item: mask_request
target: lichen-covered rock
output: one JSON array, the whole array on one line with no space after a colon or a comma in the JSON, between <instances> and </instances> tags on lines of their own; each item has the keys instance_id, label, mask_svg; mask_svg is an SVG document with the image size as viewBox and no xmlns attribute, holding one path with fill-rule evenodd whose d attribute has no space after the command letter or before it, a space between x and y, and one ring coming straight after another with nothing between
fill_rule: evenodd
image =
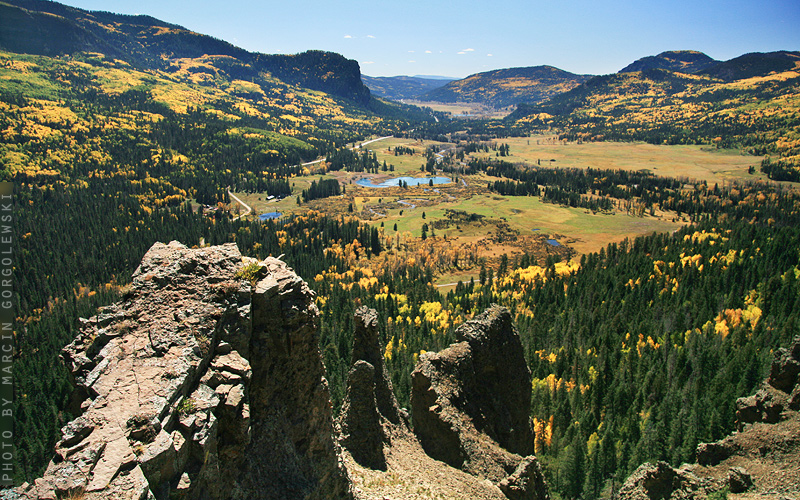
<instances>
[{"instance_id":1,"label":"lichen-covered rock","mask_svg":"<svg viewBox=\"0 0 800 500\"><path fill-rule=\"evenodd\" d=\"M195 250L175 242L168 244L155 243L145 256L123 301L101 310L96 317L83 321L79 335L62 353L76 386L73 408L83 413L64 428L54 456L43 477L16 492L26 498L58 498L80 493L87 499L201 498L206 499L256 498L350 498L349 485L337 452L327 385L317 345L316 321L318 313L307 285L284 263L271 257L262 262L242 257L234 243ZM236 274L246 264L257 264L256 285Z\"/></svg>"}]
</instances>

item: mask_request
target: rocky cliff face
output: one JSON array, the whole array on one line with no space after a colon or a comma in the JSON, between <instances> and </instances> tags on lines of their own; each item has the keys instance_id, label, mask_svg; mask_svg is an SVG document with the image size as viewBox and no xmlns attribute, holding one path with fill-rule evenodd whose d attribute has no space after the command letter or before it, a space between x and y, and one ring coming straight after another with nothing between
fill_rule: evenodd
<instances>
[{"instance_id":1,"label":"rocky cliff face","mask_svg":"<svg viewBox=\"0 0 800 500\"><path fill-rule=\"evenodd\" d=\"M527 411L530 404L530 373L524 360L522 346L506 309L495 306L456 331L461 342L439 353L423 355L414 373L413 411L415 427L412 433L406 410L398 408L384 364L375 310L362 307L356 310L352 365L349 375L347 394L339 421L345 463L350 473L358 498L447 498L541 500L550 498L537 459L532 456L523 457L509 450L527 452L533 447L533 435Z\"/></svg>"},{"instance_id":2,"label":"rocky cliff face","mask_svg":"<svg viewBox=\"0 0 800 500\"><path fill-rule=\"evenodd\" d=\"M535 457L522 458L533 452L534 436L529 414L531 375L524 358L522 345L507 309L495 305L456 330L457 343L438 353L425 353L412 374L412 409L414 429L424 449L431 457L498 485L509 498L549 498L540 467Z\"/></svg>"},{"instance_id":3,"label":"rocky cliff face","mask_svg":"<svg viewBox=\"0 0 800 500\"><path fill-rule=\"evenodd\" d=\"M407 410L399 408L383 358L376 311L362 306L356 311L353 354L346 399L335 424L317 339L317 312L309 286L281 261L270 257L261 262L242 256L234 244L192 250L174 242L154 245L144 257L123 300L84 322L78 336L62 353L75 382L74 409L80 415L62 429L62 438L43 477L12 491L0 492L0 498L154 500L280 499L467 498L479 500L541 500L549 498L537 459L531 455L533 435L528 414L530 399L530 376L509 311L496 306L457 329L458 342L440 353L424 355L413 375L415 436Z\"/></svg>"},{"instance_id":4,"label":"rocky cliff face","mask_svg":"<svg viewBox=\"0 0 800 500\"><path fill-rule=\"evenodd\" d=\"M509 310L495 306L456 329L457 343L438 353L425 353L412 374L412 400L414 428L424 447L430 455L455 467L469 469L482 467L476 463L485 452L495 453L498 446L507 452L527 455L532 452L534 439L529 415L531 375L523 356L522 344L511 322Z\"/></svg>"},{"instance_id":5,"label":"rocky cliff face","mask_svg":"<svg viewBox=\"0 0 800 500\"><path fill-rule=\"evenodd\" d=\"M348 375L347 395L343 405L339 422L341 444L352 456L357 463L368 468L378 470L387 470L384 446L391 446L392 428L408 431L405 419L401 422L401 415L384 362L378 330L378 315L375 310L362 306L355 313L352 359L352 367Z\"/></svg>"},{"instance_id":6,"label":"rocky cliff face","mask_svg":"<svg viewBox=\"0 0 800 500\"><path fill-rule=\"evenodd\" d=\"M737 431L717 442L700 444L697 449L697 464L685 464L676 469L663 462L642 465L627 479L619 492L619 498L623 500L702 498L724 490L733 494L741 494L741 498L797 498L800 494L800 423L800 379L800 336L789 349L780 349L775 352L770 374L755 395L737 400Z\"/></svg>"},{"instance_id":7,"label":"rocky cliff face","mask_svg":"<svg viewBox=\"0 0 800 500\"><path fill-rule=\"evenodd\" d=\"M313 292L285 263L271 257L262 262L242 257L234 244L193 250L175 242L166 245L157 243L149 250L134 275L132 287L123 301L86 320L76 340L64 349L64 357L73 375L82 414L64 428L53 459L43 477L17 491L22 497L50 499L82 494L85 499L124 499L351 498L350 488L335 442L328 389L317 345L316 324L318 313L312 301Z\"/></svg>"}]
</instances>

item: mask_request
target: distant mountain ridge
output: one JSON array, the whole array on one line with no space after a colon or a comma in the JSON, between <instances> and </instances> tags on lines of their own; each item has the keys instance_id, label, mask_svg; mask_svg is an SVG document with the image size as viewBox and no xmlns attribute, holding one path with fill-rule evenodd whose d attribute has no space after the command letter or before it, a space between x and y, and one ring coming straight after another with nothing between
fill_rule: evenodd
<instances>
[{"instance_id":1,"label":"distant mountain ridge","mask_svg":"<svg viewBox=\"0 0 800 500\"><path fill-rule=\"evenodd\" d=\"M386 77L373 77L362 75L362 80L367 87L378 97L383 97L394 100L409 99L414 99L427 92L445 85L454 79L443 77L402 76Z\"/></svg>"},{"instance_id":2,"label":"distant mountain ridge","mask_svg":"<svg viewBox=\"0 0 800 500\"><path fill-rule=\"evenodd\" d=\"M442 87L423 94L420 99L428 101L447 102L478 102L498 108L521 103L539 103L575 87L589 79L592 75L578 75L550 66L537 66L533 67L521 67L495 70L471 75L464 79L451 82Z\"/></svg>"},{"instance_id":3,"label":"distant mountain ridge","mask_svg":"<svg viewBox=\"0 0 800 500\"><path fill-rule=\"evenodd\" d=\"M91 12L44 0L9 0L0 4L0 48L13 52L39 55L54 56L84 51L103 53L141 68L168 70L171 60L183 58L197 58L206 55L229 56L238 60L238 64L231 64L226 68L234 78L253 77L265 71L286 82L344 97L365 105L370 102L370 91L362 82L358 63L335 53L315 50L293 55L271 55L249 52L224 41L146 16L131 16L100 12Z\"/></svg>"},{"instance_id":4,"label":"distant mountain ridge","mask_svg":"<svg viewBox=\"0 0 800 500\"><path fill-rule=\"evenodd\" d=\"M414 78L418 78L434 80L444 80L448 81L457 80L458 78L451 77L438 75L413 75Z\"/></svg>"},{"instance_id":5,"label":"distant mountain ridge","mask_svg":"<svg viewBox=\"0 0 800 500\"><path fill-rule=\"evenodd\" d=\"M702 71L699 73L726 81L732 81L759 76L765 76L773 72L777 73L800 68L800 51L778 51L766 53L750 53L742 55L727 61L721 62Z\"/></svg>"},{"instance_id":6,"label":"distant mountain ridge","mask_svg":"<svg viewBox=\"0 0 800 500\"><path fill-rule=\"evenodd\" d=\"M800 96L800 52L780 52L746 54L730 60L716 63L693 74L652 67L638 71L623 72L595 77L568 91L539 104L520 106L505 119L517 126L565 130L561 138L584 141L643 141L655 144L711 144L721 148L742 148L753 155L771 155L772 159L766 160L770 178L776 180L800 180L800 123L796 118ZM641 60L640 67L662 63L670 58L658 56Z\"/></svg>"},{"instance_id":7,"label":"distant mountain ridge","mask_svg":"<svg viewBox=\"0 0 800 500\"><path fill-rule=\"evenodd\" d=\"M653 69L662 69L675 72L688 73L696 73L706 69L720 62L701 52L686 50L678 51L666 51L654 56L648 56L637 60L619 71L619 73L625 73L641 71Z\"/></svg>"},{"instance_id":8,"label":"distant mountain ridge","mask_svg":"<svg viewBox=\"0 0 800 500\"><path fill-rule=\"evenodd\" d=\"M593 88L615 83L614 74L597 77L590 75L576 75L551 66L536 66L502 69L474 74L460 80L455 80L415 97L421 100L449 103L461 102L483 104L497 108L520 104L527 106L546 103L551 99L557 99L549 107L562 108L580 94L590 94L592 90L578 88L586 84ZM661 79L655 72L663 72L702 76L728 82L792 70L800 66L800 52L783 51L745 54L727 61L716 60L701 52L692 50L673 50L641 58L621 69L616 75L633 74L637 73ZM560 100L561 95L574 89L578 93Z\"/></svg>"},{"instance_id":9,"label":"distant mountain ridge","mask_svg":"<svg viewBox=\"0 0 800 500\"><path fill-rule=\"evenodd\" d=\"M701 52L687 50L663 52L655 56L650 56L638 59L618 72L627 73L652 70L664 70L679 73L703 75L727 81L732 81L759 76L765 76L773 72L781 72L791 70L800 65L800 52L780 51L765 53L748 53L726 61L718 61Z\"/></svg>"}]
</instances>

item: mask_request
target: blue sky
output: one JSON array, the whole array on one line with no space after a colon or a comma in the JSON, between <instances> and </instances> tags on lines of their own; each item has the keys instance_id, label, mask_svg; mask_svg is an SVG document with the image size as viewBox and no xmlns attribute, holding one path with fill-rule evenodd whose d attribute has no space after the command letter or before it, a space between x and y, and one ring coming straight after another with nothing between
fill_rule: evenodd
<instances>
[{"instance_id":1,"label":"blue sky","mask_svg":"<svg viewBox=\"0 0 800 500\"><path fill-rule=\"evenodd\" d=\"M457 77L494 69L523 66L550 65L579 74L609 74L617 71L636 59L668 50L698 50L722 61L749 52L800 50L800 0L689 0L655 1L612 0L600 1L578 0L497 0L459 5L437 0L374 1L356 0L337 1L292 0L257 2L241 0L214 1L122 0L67 0L63 3L90 10L101 10L129 14L146 14L232 43L251 51L267 53L296 53L311 49L331 50L359 62L363 73L371 76L438 75Z\"/></svg>"}]
</instances>

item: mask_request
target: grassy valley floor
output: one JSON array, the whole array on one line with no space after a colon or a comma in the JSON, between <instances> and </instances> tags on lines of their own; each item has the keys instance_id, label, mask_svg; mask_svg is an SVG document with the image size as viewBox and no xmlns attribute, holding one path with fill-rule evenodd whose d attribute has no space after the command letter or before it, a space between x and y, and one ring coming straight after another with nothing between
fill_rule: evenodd
<instances>
[{"instance_id":1,"label":"grassy valley floor","mask_svg":"<svg viewBox=\"0 0 800 500\"><path fill-rule=\"evenodd\" d=\"M685 217L656 209L641 216L630 215L622 206L604 213L545 202L534 196L504 196L488 191L488 183L499 179L482 174L462 176L437 172L437 176L445 175L457 181L431 186L427 183L407 188L373 188L356 185L356 181L366 178L376 183L400 176L424 177L425 149L433 147L446 154L456 144L400 138L388 138L370 144L363 148L375 153L379 165L387 164L388 168L377 173L326 171L325 161L308 166L308 174L291 179L292 195L281 200L267 200L266 195L257 193L236 193L244 202L253 207L255 215L277 211L285 216L304 213L311 209L333 215L353 215L380 228L389 248L419 239L423 226L427 226L427 236L449 247L476 247L480 257L486 258L490 266L496 266L503 253L512 258L525 253L547 256L555 240L576 256L598 251L610 243L656 232L672 232L689 222ZM495 144L509 144L509 155L501 159L515 163L554 168L586 168L640 171L647 171L655 175L685 179L689 189L696 182L724 185L732 181L764 180L762 175L747 173L750 166L758 165L761 159L734 151L695 146L661 146L639 143L570 143L559 141L554 135L535 135L530 137L502 139ZM345 192L339 196L298 204L298 196L313 183L322 179L337 179ZM440 286L477 277L477 268L443 270L436 278ZM496 159L496 152L491 151L467 154L465 162L472 158ZM397 147L410 148L414 154L394 155Z\"/></svg>"}]
</instances>

